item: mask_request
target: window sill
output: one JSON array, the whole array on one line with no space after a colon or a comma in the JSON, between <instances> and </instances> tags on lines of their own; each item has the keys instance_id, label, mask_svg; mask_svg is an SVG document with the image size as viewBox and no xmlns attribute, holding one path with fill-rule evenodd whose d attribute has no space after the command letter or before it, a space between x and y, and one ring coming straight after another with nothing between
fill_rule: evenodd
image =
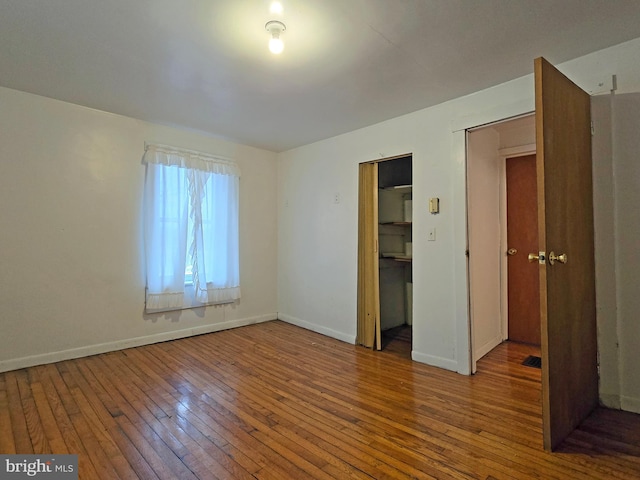
<instances>
[{"instance_id":1,"label":"window sill","mask_svg":"<svg viewBox=\"0 0 640 480\"><path fill-rule=\"evenodd\" d=\"M221 306L236 303L236 301L232 300L226 302L214 303L202 303L196 300L195 288L192 282L188 283L185 283L184 302L183 306L175 308L168 308L150 309L145 307L145 313L150 314L185 310L189 310L197 308L201 308L209 306Z\"/></svg>"}]
</instances>

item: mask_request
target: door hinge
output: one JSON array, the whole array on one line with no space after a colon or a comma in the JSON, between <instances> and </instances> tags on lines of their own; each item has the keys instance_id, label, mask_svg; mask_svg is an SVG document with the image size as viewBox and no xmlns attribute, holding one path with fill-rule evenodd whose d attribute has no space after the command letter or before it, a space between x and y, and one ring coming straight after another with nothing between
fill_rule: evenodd
<instances>
[{"instance_id":1,"label":"door hinge","mask_svg":"<svg viewBox=\"0 0 640 480\"><path fill-rule=\"evenodd\" d=\"M594 123L592 120L590 123L591 133L591 135L594 136L595 130Z\"/></svg>"}]
</instances>

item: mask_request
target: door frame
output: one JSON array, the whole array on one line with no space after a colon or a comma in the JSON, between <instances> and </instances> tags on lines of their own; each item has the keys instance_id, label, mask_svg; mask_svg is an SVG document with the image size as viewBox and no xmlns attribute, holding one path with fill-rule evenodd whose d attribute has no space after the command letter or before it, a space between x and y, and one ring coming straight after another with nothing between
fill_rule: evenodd
<instances>
[{"instance_id":1,"label":"door frame","mask_svg":"<svg viewBox=\"0 0 640 480\"><path fill-rule=\"evenodd\" d=\"M357 292L356 343L376 350L382 350L381 338L380 295L379 260L378 207L378 167L381 163L411 156L412 167L413 171L413 153L406 153L358 163L358 252L357 256L358 266L357 272L358 280ZM368 165L374 167L371 186L363 184L363 174ZM372 187L371 195L366 198L361 198L364 189ZM372 242L368 247L372 252L367 250L366 239L368 233L375 237L368 239ZM363 210L366 206L373 210L370 215L363 216ZM368 269L373 269L373 278L367 278L366 273ZM367 318L367 312L374 315L373 324ZM367 225L367 221L371 221L374 225ZM372 333L374 338L369 343ZM367 206L367 201L373 203ZM366 261L368 256L370 261Z\"/></svg>"},{"instance_id":2,"label":"door frame","mask_svg":"<svg viewBox=\"0 0 640 480\"><path fill-rule=\"evenodd\" d=\"M471 327L469 305L468 262L467 254L468 248L467 206L467 130L485 125L528 115L535 113L535 100L533 88L529 88L527 96L515 102L498 105L494 108L469 115L462 115L452 120L451 127L451 156L453 160L452 181L451 213L453 221L453 232L452 241L454 253L452 263L454 283L454 296L455 300L454 313L455 317L454 324L456 344L455 353L456 371L461 374L468 375L472 374L471 336Z\"/></svg>"},{"instance_id":3,"label":"door frame","mask_svg":"<svg viewBox=\"0 0 640 480\"><path fill-rule=\"evenodd\" d=\"M529 155L536 153L536 143L529 143L522 145L495 150L499 165L496 184L499 184L500 192L499 205L500 227L500 251L507 251L507 229L506 190L506 164L507 158L514 158ZM465 139L465 156L464 160L465 176L464 182L465 188L465 197L466 247L468 251L470 234L469 228L470 212L467 195L468 195L470 182L468 165L469 161L469 137L472 132L495 125L505 123L527 117L535 116L535 112L526 112L521 114L511 116L464 129ZM500 261L500 283L499 287L500 305L500 333L503 341L508 335L508 294L507 257L501 254ZM474 350L474 336L473 331L475 327L472 308L473 288L468 255L465 259L467 272L466 285L468 296L469 353L470 373L475 373L477 365L476 354Z\"/></svg>"}]
</instances>

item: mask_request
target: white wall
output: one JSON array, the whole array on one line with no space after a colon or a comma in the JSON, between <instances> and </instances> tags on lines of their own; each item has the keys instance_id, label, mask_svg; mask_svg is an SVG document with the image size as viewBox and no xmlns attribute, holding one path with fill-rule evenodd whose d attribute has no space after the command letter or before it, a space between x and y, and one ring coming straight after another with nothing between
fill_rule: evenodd
<instances>
[{"instance_id":1,"label":"white wall","mask_svg":"<svg viewBox=\"0 0 640 480\"><path fill-rule=\"evenodd\" d=\"M356 331L357 243L357 207L358 163L408 153L413 154L413 359L465 373L470 368L468 333L466 278L466 237L465 148L464 131L452 134L457 125L472 121L474 125L533 110L533 84L531 78L523 78L496 88L343 135L279 154L279 271L278 277L279 317L288 321L354 343ZM428 214L429 197L440 197L441 214ZM427 230L436 228L436 242L427 242ZM336 192L340 193L341 203L336 205L332 202Z\"/></svg>"},{"instance_id":2,"label":"white wall","mask_svg":"<svg viewBox=\"0 0 640 480\"><path fill-rule=\"evenodd\" d=\"M640 215L639 211L640 199L640 92L635 94L615 95L613 106L613 167L615 190L615 230L616 274L620 369L620 399L622 408L640 413Z\"/></svg>"},{"instance_id":3,"label":"white wall","mask_svg":"<svg viewBox=\"0 0 640 480\"><path fill-rule=\"evenodd\" d=\"M278 187L279 236L278 307L280 318L350 342L354 342L356 329L357 237L357 207L358 163L405 153L413 153L413 287L414 291L413 328L413 359L464 373L470 372L466 266L465 149L464 129L533 111L533 75L382 123L279 154ZM640 91L640 38L630 42L582 57L559 67L583 88L593 92L593 82L616 74L619 91ZM637 369L628 365L620 379L635 402L640 396L630 386L640 387ZM441 214L434 216L427 213L427 200L433 196L441 198ZM433 227L437 229L437 241L427 242L427 230ZM631 203L619 207L635 213L635 205ZM333 204L334 193L340 193L341 203ZM631 347L640 348L640 339ZM601 225L596 224L596 236Z\"/></svg>"},{"instance_id":4,"label":"white wall","mask_svg":"<svg viewBox=\"0 0 640 480\"><path fill-rule=\"evenodd\" d=\"M600 376L599 390L601 400L607 407L620 408L619 342L617 313L616 282L615 196L614 191L612 141L612 95L592 96L591 109L591 117L594 124L594 134L592 143L594 196L595 258L596 298Z\"/></svg>"},{"instance_id":5,"label":"white wall","mask_svg":"<svg viewBox=\"0 0 640 480\"><path fill-rule=\"evenodd\" d=\"M640 203L640 165L639 161L640 143L640 93L593 97L592 102L592 117L595 129L593 146L594 168L594 219L596 223L596 292L598 304L598 331L600 375L600 396L603 403L612 408L619 408L640 413L640 371L638 360L638 352L640 345L640 330L637 325L640 313L640 217L636 206Z\"/></svg>"},{"instance_id":6,"label":"white wall","mask_svg":"<svg viewBox=\"0 0 640 480\"><path fill-rule=\"evenodd\" d=\"M276 193L277 165L274 153L234 144L203 135L126 118L0 87L0 288L0 371L208 331L275 318L277 314L277 294L274 278L277 267ZM174 145L235 158L242 169L240 203L241 300L238 305L202 308L164 314L145 315L141 220L144 168L141 162L145 141Z\"/></svg>"}]
</instances>

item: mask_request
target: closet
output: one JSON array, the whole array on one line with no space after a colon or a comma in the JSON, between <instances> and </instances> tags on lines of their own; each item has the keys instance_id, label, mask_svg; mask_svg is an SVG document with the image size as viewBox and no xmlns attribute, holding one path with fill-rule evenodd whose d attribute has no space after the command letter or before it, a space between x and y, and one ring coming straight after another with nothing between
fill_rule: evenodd
<instances>
[{"instance_id":1,"label":"closet","mask_svg":"<svg viewBox=\"0 0 640 480\"><path fill-rule=\"evenodd\" d=\"M371 348L382 349L385 332L395 332L408 329L412 323L412 157L410 154L360 165L359 218L358 291L358 328L357 343Z\"/></svg>"}]
</instances>

